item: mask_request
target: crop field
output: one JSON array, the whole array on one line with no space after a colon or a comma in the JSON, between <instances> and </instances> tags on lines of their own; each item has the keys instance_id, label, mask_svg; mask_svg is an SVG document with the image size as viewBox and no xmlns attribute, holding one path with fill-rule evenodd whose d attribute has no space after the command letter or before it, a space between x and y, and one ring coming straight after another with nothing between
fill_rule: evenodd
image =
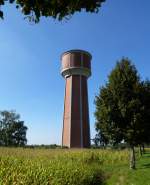
<instances>
[{"instance_id":1,"label":"crop field","mask_svg":"<svg viewBox=\"0 0 150 185\"><path fill-rule=\"evenodd\" d=\"M123 150L119 151L115 150L106 150L92 149L86 150L48 149L37 149L15 148L0 148L0 185L150 185L150 154L148 150L141 158L137 152L137 166L136 170L129 170L129 150Z\"/></svg>"}]
</instances>

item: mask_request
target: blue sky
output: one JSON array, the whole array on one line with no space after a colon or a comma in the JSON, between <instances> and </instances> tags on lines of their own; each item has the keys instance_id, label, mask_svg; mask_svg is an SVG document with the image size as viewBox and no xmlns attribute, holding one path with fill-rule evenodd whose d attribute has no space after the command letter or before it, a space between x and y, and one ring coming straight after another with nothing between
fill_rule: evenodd
<instances>
[{"instance_id":1,"label":"blue sky","mask_svg":"<svg viewBox=\"0 0 150 185\"><path fill-rule=\"evenodd\" d=\"M44 144L61 143L61 136L63 112L64 92L65 82L60 73L60 56L62 52L72 49L81 49L89 51L93 55L92 66L92 77L88 80L89 96L90 118L91 136L93 137L95 133L94 128L94 112L95 108L93 103L95 95L99 92L99 87L107 81L107 76L115 65L116 61L124 57L131 59L136 66L140 74L142 79L150 78L150 13L149 9L150 5L150 0L141 0L106 0L98 14L77 13L68 21L59 22L49 18L47 19L43 18L39 24L34 25L30 25L27 21L23 19L23 15L11 5L3 9L5 14L5 20L0 22L0 83L1 87L0 94L0 110L16 110L21 116L28 128L27 136L28 144Z\"/></svg>"}]
</instances>

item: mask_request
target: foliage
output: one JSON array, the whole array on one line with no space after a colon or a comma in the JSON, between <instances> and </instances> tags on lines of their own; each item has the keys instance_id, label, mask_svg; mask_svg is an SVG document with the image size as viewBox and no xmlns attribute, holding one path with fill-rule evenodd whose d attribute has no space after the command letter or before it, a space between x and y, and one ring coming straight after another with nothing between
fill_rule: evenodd
<instances>
[{"instance_id":1,"label":"foliage","mask_svg":"<svg viewBox=\"0 0 150 185\"><path fill-rule=\"evenodd\" d=\"M27 127L25 126L24 125L24 121L20 121L20 115L15 113L14 111L1 111L0 114L0 145L5 146L21 146L25 145L27 141L26 136Z\"/></svg>"},{"instance_id":2,"label":"foliage","mask_svg":"<svg viewBox=\"0 0 150 185\"><path fill-rule=\"evenodd\" d=\"M26 145L25 148L39 149L59 149L63 147L60 145L55 144L45 145L43 144L39 145L35 144L37 145Z\"/></svg>"},{"instance_id":3,"label":"foliage","mask_svg":"<svg viewBox=\"0 0 150 185\"><path fill-rule=\"evenodd\" d=\"M134 66L132 66L128 60L124 59L120 62L118 62L115 68L111 73L108 78L108 81L105 87L102 87L98 96L96 96L95 102L96 106L96 110L95 114L97 122L96 123L96 129L102 133L103 133L105 137L109 140L109 143L115 144L119 143L123 140L132 145L136 144L136 126L138 126L136 120L136 116L138 116L140 106L140 102L137 98L137 92L136 92L139 80L139 77L137 76L137 72Z\"/></svg>"},{"instance_id":4,"label":"foliage","mask_svg":"<svg viewBox=\"0 0 150 185\"><path fill-rule=\"evenodd\" d=\"M115 68L113 69L108 78L108 81L105 86L101 88L98 97L97 95L95 101L96 109L95 113L96 121L96 129L101 136L101 133L109 144L115 145L122 142L129 144L132 150L131 161L131 168L135 168L135 163L134 146L141 144L145 142L149 132L150 135L150 124L149 120L150 116L150 109L149 105L150 99L149 100L150 95L150 90L149 92L145 90L144 85L145 84L141 85L140 78L134 65L127 59L123 59L117 63ZM144 100L143 96L148 99L147 106L145 105L146 101ZM144 115L147 110L147 116ZM147 134L145 133L147 129Z\"/></svg>"},{"instance_id":5,"label":"foliage","mask_svg":"<svg viewBox=\"0 0 150 185\"><path fill-rule=\"evenodd\" d=\"M29 21L32 21L39 22L41 16L48 17L52 17L56 19L61 20L64 18L74 14L76 12L80 12L83 10L85 10L87 12L98 12L99 8L100 8L102 3L106 1L104 0L75 0L77 1L71 0L27 0L9 0L9 3L15 3L17 8L21 9L23 14L29 18ZM0 0L0 5L4 5L8 0ZM3 12L1 9L0 13L0 17L3 18Z\"/></svg>"},{"instance_id":6,"label":"foliage","mask_svg":"<svg viewBox=\"0 0 150 185\"><path fill-rule=\"evenodd\" d=\"M150 144L150 81L148 80L141 82L140 87L139 98L142 103L142 108L143 108L141 112L141 119L142 117L141 121L142 125L141 131L142 130L139 140L141 143L141 145L146 144Z\"/></svg>"}]
</instances>

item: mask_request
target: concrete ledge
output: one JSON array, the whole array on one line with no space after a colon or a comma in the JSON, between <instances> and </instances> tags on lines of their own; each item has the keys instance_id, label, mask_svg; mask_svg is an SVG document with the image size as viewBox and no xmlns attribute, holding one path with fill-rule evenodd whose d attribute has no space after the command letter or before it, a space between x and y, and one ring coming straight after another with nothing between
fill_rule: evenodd
<instances>
[{"instance_id":1,"label":"concrete ledge","mask_svg":"<svg viewBox=\"0 0 150 185\"><path fill-rule=\"evenodd\" d=\"M61 71L61 75L65 78L66 78L72 75L77 75L86 76L87 78L91 76L91 70L87 69L89 68L85 68L71 67L73 68L68 68L64 69Z\"/></svg>"}]
</instances>

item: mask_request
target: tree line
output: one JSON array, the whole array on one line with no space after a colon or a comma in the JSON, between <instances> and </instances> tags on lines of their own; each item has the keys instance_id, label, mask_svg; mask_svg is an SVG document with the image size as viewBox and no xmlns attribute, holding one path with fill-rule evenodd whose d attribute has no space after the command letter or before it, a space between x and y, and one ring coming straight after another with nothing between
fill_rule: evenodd
<instances>
[{"instance_id":1,"label":"tree line","mask_svg":"<svg viewBox=\"0 0 150 185\"><path fill-rule=\"evenodd\" d=\"M135 146L139 146L142 153L142 149L145 144L150 144L150 82L148 79L144 81L141 79L136 68L128 58L124 58L120 61L119 61L109 75L106 84L100 88L99 93L95 98L95 103L96 109L95 114L96 122L95 126L97 133L95 139L96 144L104 146L109 146L107 145L115 146L122 143L126 143L130 147L131 151L130 164L130 168L135 169Z\"/></svg>"}]
</instances>

